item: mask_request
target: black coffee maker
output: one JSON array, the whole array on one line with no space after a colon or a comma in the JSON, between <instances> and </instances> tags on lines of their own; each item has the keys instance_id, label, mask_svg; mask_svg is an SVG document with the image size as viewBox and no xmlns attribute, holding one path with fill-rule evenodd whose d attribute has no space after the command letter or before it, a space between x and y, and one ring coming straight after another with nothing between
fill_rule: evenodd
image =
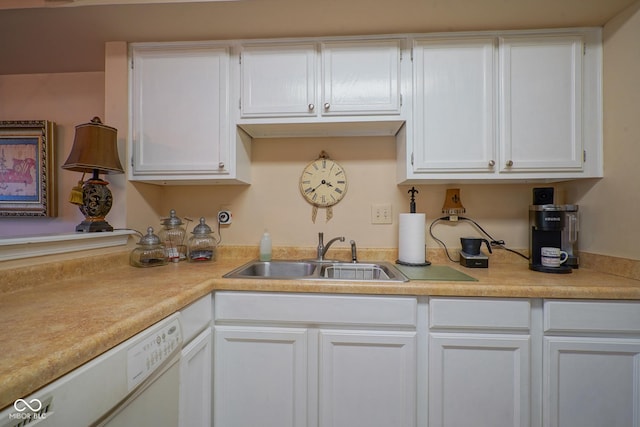
<instances>
[{"instance_id":1,"label":"black coffee maker","mask_svg":"<svg viewBox=\"0 0 640 427\"><path fill-rule=\"evenodd\" d=\"M542 247L562 248L562 238L565 225L566 206L562 205L556 205L553 203L554 195L554 189L550 187L533 189L533 203L529 208L530 236L530 250L529 267L531 270L550 273L572 273L572 267L565 265L550 267L542 265L542 258L541 251Z\"/></svg>"}]
</instances>

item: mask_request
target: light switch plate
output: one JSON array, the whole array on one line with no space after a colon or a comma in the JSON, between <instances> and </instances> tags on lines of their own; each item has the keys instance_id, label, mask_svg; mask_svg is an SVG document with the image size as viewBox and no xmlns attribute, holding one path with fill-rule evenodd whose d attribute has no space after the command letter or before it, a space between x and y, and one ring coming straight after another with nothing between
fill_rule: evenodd
<instances>
[{"instance_id":1,"label":"light switch plate","mask_svg":"<svg viewBox=\"0 0 640 427\"><path fill-rule=\"evenodd\" d=\"M371 224L393 224L392 217L392 208L390 204L373 204L371 207Z\"/></svg>"}]
</instances>

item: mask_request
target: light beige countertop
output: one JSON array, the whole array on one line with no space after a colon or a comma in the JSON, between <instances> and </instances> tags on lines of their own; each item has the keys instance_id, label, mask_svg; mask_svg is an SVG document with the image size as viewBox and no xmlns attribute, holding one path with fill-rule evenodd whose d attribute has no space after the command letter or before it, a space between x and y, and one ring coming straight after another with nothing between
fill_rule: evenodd
<instances>
[{"instance_id":1,"label":"light beige countertop","mask_svg":"<svg viewBox=\"0 0 640 427\"><path fill-rule=\"evenodd\" d=\"M189 264L185 262L147 269L135 268L128 265L128 253L115 253L104 257L88 269L86 258L37 266L0 270L0 346L0 408L3 408L65 374L210 292L224 290L272 292L338 293L354 294L530 298L615 299L640 300L640 281L583 268L576 270L571 274L547 274L530 271L526 260L503 263L491 262L489 269L467 269L445 260L431 260L436 264L444 264L460 270L478 280L469 282L417 281L398 283L278 280L260 279L247 280L221 278L224 274L254 257L254 252L248 251L210 263ZM276 253L275 258L286 258L291 254Z\"/></svg>"}]
</instances>

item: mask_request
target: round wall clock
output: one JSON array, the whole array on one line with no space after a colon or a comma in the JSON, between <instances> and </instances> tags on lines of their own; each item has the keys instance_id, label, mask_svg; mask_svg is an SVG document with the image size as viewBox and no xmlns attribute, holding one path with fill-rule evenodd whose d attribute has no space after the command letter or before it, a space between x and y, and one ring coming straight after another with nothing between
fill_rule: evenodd
<instances>
[{"instance_id":1,"label":"round wall clock","mask_svg":"<svg viewBox=\"0 0 640 427\"><path fill-rule=\"evenodd\" d=\"M318 208L326 208L326 221L330 220L333 214L332 207L343 199L347 191L347 178L344 168L336 162L330 159L327 154L323 151L318 158L310 163L304 168L299 181L299 185L301 193L305 200L313 206L312 213L312 221L315 222Z\"/></svg>"}]
</instances>

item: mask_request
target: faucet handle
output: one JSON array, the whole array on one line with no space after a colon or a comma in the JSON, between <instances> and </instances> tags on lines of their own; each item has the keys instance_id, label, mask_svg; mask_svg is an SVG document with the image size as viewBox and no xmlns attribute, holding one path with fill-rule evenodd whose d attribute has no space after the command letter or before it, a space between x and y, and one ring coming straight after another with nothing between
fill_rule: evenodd
<instances>
[{"instance_id":1,"label":"faucet handle","mask_svg":"<svg viewBox=\"0 0 640 427\"><path fill-rule=\"evenodd\" d=\"M352 263L357 263L357 253L356 242L353 240L350 241L351 249Z\"/></svg>"}]
</instances>

